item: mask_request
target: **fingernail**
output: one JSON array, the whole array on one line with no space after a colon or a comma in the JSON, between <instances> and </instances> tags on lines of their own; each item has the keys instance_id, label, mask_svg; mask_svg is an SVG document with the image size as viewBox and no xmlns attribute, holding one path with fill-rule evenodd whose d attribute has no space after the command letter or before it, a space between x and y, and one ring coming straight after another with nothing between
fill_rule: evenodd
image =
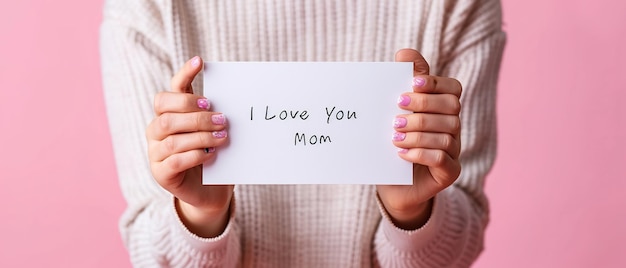
<instances>
[{"instance_id":1,"label":"fingernail","mask_svg":"<svg viewBox=\"0 0 626 268\"><path fill-rule=\"evenodd\" d=\"M403 117L396 117L393 122L393 127L396 128L402 128L406 126L407 124L407 119Z\"/></svg>"},{"instance_id":2,"label":"fingernail","mask_svg":"<svg viewBox=\"0 0 626 268\"><path fill-rule=\"evenodd\" d=\"M216 125L225 125L226 121L226 119L224 115L222 114L215 114L211 116L212 123Z\"/></svg>"},{"instance_id":3,"label":"fingernail","mask_svg":"<svg viewBox=\"0 0 626 268\"><path fill-rule=\"evenodd\" d=\"M425 85L426 81L424 78L418 77L414 77L413 82L413 86L417 87L421 87L421 86Z\"/></svg>"},{"instance_id":4,"label":"fingernail","mask_svg":"<svg viewBox=\"0 0 626 268\"><path fill-rule=\"evenodd\" d=\"M215 152L215 148L214 147L210 147L208 148L204 148L205 153L211 153Z\"/></svg>"},{"instance_id":5,"label":"fingernail","mask_svg":"<svg viewBox=\"0 0 626 268\"><path fill-rule=\"evenodd\" d=\"M220 131L218 131L212 132L212 135L216 138L223 138L227 137L227 132L224 130Z\"/></svg>"},{"instance_id":6,"label":"fingernail","mask_svg":"<svg viewBox=\"0 0 626 268\"><path fill-rule=\"evenodd\" d=\"M392 140L395 141L402 141L406 138L406 134L404 133L399 132L395 132L392 136Z\"/></svg>"},{"instance_id":7,"label":"fingernail","mask_svg":"<svg viewBox=\"0 0 626 268\"><path fill-rule=\"evenodd\" d=\"M208 110L210 107L210 102L206 99L198 99L197 102L198 107L201 109Z\"/></svg>"},{"instance_id":8,"label":"fingernail","mask_svg":"<svg viewBox=\"0 0 626 268\"><path fill-rule=\"evenodd\" d=\"M198 56L196 56L191 59L191 66L194 67L194 68L199 66L200 64L200 57Z\"/></svg>"},{"instance_id":9,"label":"fingernail","mask_svg":"<svg viewBox=\"0 0 626 268\"><path fill-rule=\"evenodd\" d=\"M404 154L408 152L408 149L403 148L399 148L401 149L398 149L398 153Z\"/></svg>"},{"instance_id":10,"label":"fingernail","mask_svg":"<svg viewBox=\"0 0 626 268\"><path fill-rule=\"evenodd\" d=\"M402 106L407 106L410 102L411 101L410 97L405 95L401 95L398 99L398 104L400 104Z\"/></svg>"}]
</instances>

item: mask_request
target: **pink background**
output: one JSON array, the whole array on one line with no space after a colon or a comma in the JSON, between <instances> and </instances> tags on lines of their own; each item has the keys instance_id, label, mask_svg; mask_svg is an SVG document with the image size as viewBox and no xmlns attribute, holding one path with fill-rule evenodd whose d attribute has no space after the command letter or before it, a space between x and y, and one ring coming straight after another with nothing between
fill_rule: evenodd
<instances>
[{"instance_id":1,"label":"pink background","mask_svg":"<svg viewBox=\"0 0 626 268\"><path fill-rule=\"evenodd\" d=\"M626 5L621 1L588 1L504 0L505 27L509 40L503 63L499 95L499 110L500 155L486 187L492 201L492 220L487 233L486 249L475 267L626 267L626 117L625 90L626 78ZM102 97L98 50L98 28L101 18L102 1L60 0L56 1L27 0L0 2L0 218L0 267L129 267L128 258L117 231L117 220L125 205L118 187Z\"/></svg>"}]
</instances>

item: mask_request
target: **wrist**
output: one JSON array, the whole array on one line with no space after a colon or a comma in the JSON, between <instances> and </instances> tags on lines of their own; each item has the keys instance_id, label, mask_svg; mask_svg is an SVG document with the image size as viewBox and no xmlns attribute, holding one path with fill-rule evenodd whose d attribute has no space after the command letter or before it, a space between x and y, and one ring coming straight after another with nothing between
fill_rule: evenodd
<instances>
[{"instance_id":1,"label":"wrist","mask_svg":"<svg viewBox=\"0 0 626 268\"><path fill-rule=\"evenodd\" d=\"M428 221L432 212L433 204L433 197L425 202L419 204L410 209L406 209L401 211L395 211L392 209L385 208L389 216L391 221L399 228L406 230L415 230L420 228L425 225Z\"/></svg>"},{"instance_id":2,"label":"wrist","mask_svg":"<svg viewBox=\"0 0 626 268\"><path fill-rule=\"evenodd\" d=\"M223 233L228 223L230 216L230 203L220 209L204 210L196 207L177 198L175 198L175 206L179 217L188 230L201 237L212 238L219 236Z\"/></svg>"}]
</instances>

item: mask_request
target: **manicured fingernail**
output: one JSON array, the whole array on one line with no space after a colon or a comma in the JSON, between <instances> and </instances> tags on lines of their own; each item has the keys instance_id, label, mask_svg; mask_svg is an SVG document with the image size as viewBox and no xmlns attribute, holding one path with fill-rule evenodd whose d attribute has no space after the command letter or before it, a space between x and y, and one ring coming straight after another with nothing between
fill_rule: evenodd
<instances>
[{"instance_id":1,"label":"manicured fingernail","mask_svg":"<svg viewBox=\"0 0 626 268\"><path fill-rule=\"evenodd\" d=\"M210 147L208 148L204 148L205 153L211 153L215 152L215 148L214 147Z\"/></svg>"},{"instance_id":2,"label":"manicured fingernail","mask_svg":"<svg viewBox=\"0 0 626 268\"><path fill-rule=\"evenodd\" d=\"M404 133L399 132L395 132L392 136L392 140L395 141L402 141L406 138L406 134Z\"/></svg>"},{"instance_id":3,"label":"manicured fingernail","mask_svg":"<svg viewBox=\"0 0 626 268\"><path fill-rule=\"evenodd\" d=\"M398 104L400 104L402 106L407 106L410 102L411 100L409 96L405 95L401 95L398 99Z\"/></svg>"},{"instance_id":4,"label":"manicured fingernail","mask_svg":"<svg viewBox=\"0 0 626 268\"><path fill-rule=\"evenodd\" d=\"M224 130L220 131L218 131L212 132L212 135L216 138L223 138L227 137L227 132Z\"/></svg>"},{"instance_id":5,"label":"manicured fingernail","mask_svg":"<svg viewBox=\"0 0 626 268\"><path fill-rule=\"evenodd\" d=\"M407 119L403 117L396 117L393 122L393 127L396 128L402 128L406 126L407 124Z\"/></svg>"},{"instance_id":6,"label":"manicured fingernail","mask_svg":"<svg viewBox=\"0 0 626 268\"><path fill-rule=\"evenodd\" d=\"M199 66L200 64L200 57L198 56L196 56L191 59L191 66L194 67L194 68Z\"/></svg>"},{"instance_id":7,"label":"manicured fingernail","mask_svg":"<svg viewBox=\"0 0 626 268\"><path fill-rule=\"evenodd\" d=\"M201 109L208 110L210 107L210 102L206 99L198 99L197 102L198 107Z\"/></svg>"},{"instance_id":8,"label":"manicured fingernail","mask_svg":"<svg viewBox=\"0 0 626 268\"><path fill-rule=\"evenodd\" d=\"M398 149L398 153L404 154L408 152L408 149L403 148L399 148L401 149Z\"/></svg>"},{"instance_id":9,"label":"manicured fingernail","mask_svg":"<svg viewBox=\"0 0 626 268\"><path fill-rule=\"evenodd\" d=\"M212 123L216 125L225 125L226 123L226 119L224 115L222 114L215 114L211 116Z\"/></svg>"},{"instance_id":10,"label":"manicured fingernail","mask_svg":"<svg viewBox=\"0 0 626 268\"><path fill-rule=\"evenodd\" d=\"M413 80L413 86L417 87L421 87L421 86L425 85L426 81L424 78L418 77L414 77Z\"/></svg>"}]
</instances>

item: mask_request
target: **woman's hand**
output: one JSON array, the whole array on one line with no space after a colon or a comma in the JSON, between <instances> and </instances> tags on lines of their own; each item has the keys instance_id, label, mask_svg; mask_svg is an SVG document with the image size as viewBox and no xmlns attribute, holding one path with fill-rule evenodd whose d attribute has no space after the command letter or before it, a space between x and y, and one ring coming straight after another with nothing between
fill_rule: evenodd
<instances>
[{"instance_id":1,"label":"woman's hand","mask_svg":"<svg viewBox=\"0 0 626 268\"><path fill-rule=\"evenodd\" d=\"M394 185L378 185L377 188L380 199L394 222L398 227L409 230L420 228L429 219L432 206L432 198L438 193L453 183L460 174L461 168L459 160L460 148L460 98L462 87L458 81L453 78L429 76L429 65L417 51L410 49L404 49L396 52L396 61L409 62L414 62L413 92L403 93L398 100L399 107L415 113L399 115L394 119L394 127L396 132L393 136L394 145L401 148L398 153L400 157L413 163L413 185L406 186Z\"/></svg>"},{"instance_id":2,"label":"woman's hand","mask_svg":"<svg viewBox=\"0 0 626 268\"><path fill-rule=\"evenodd\" d=\"M233 190L233 185L217 186L210 186L202 185L202 163L213 160L215 156L215 148L225 143L227 139L226 122L224 115L216 112L210 112L210 102L202 96L194 95L191 84L195 76L200 72L202 64L201 58L195 56L185 64L171 80L171 92L159 92L156 96L154 102L155 118L148 126L146 132L148 143L148 154L152 173L158 184L171 193L176 197L177 210L182 220L190 230L200 236L207 237L214 237L222 233L228 221L228 212Z\"/></svg>"}]
</instances>

